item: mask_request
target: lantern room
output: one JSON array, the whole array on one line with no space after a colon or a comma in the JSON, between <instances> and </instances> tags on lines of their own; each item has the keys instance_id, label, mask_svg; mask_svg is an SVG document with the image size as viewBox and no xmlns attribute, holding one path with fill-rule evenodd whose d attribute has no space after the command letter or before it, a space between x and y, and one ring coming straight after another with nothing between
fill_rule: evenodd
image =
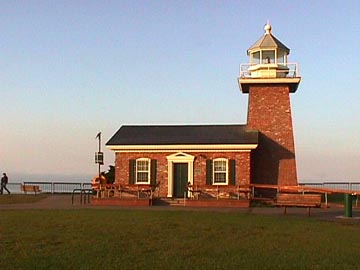
<instances>
[{"instance_id":1,"label":"lantern room","mask_svg":"<svg viewBox=\"0 0 360 270\"><path fill-rule=\"evenodd\" d=\"M290 85L290 92L294 93L297 89L301 78L299 75L298 63L288 63L288 57L290 49L287 47L275 37L271 34L272 26L268 23L264 26L265 34L258 40L247 50L247 54L249 57L249 62L240 65L240 75L238 78L239 87L243 93L248 93L250 85L259 84L263 84L276 83L274 84L284 83Z\"/></svg>"},{"instance_id":2,"label":"lantern room","mask_svg":"<svg viewBox=\"0 0 360 270\"><path fill-rule=\"evenodd\" d=\"M250 66L247 68L251 78L279 78L286 77L289 72L289 69L287 65L287 56L290 51L287 47L271 34L271 26L268 22L264 28L265 32L263 36L248 49L247 53L250 58Z\"/></svg>"}]
</instances>

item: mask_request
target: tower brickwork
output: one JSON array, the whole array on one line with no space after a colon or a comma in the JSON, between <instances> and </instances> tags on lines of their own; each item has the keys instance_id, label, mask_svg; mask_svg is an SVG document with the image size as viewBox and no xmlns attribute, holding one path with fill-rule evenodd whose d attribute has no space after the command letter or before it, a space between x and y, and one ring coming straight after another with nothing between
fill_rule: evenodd
<instances>
[{"instance_id":1,"label":"tower brickwork","mask_svg":"<svg viewBox=\"0 0 360 270\"><path fill-rule=\"evenodd\" d=\"M241 65L238 81L242 92L249 95L247 127L250 130L259 130L259 146L252 152L251 159L251 183L260 184L287 185L298 185L292 118L290 99L290 93L294 93L297 89L301 78L299 77L297 65L288 63L287 58L290 51L287 47L271 34L271 27L268 23L264 28L265 34L249 48L247 53L250 57L250 63Z\"/></svg>"},{"instance_id":2,"label":"tower brickwork","mask_svg":"<svg viewBox=\"0 0 360 270\"><path fill-rule=\"evenodd\" d=\"M289 91L289 86L285 84L262 84L249 87L248 118L248 129L258 130L260 135L259 140L259 147L253 153L251 163L251 179L253 183L275 184L282 185L297 185L297 177L294 141Z\"/></svg>"}]
</instances>

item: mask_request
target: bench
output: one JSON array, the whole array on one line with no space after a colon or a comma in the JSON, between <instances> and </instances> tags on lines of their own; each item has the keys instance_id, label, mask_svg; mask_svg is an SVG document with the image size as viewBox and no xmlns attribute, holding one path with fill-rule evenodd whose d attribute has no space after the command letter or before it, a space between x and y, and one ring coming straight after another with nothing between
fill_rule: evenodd
<instances>
[{"instance_id":1,"label":"bench","mask_svg":"<svg viewBox=\"0 0 360 270\"><path fill-rule=\"evenodd\" d=\"M40 187L37 185L25 185L21 184L21 191L25 193L26 195L28 191L29 192L32 192L36 194L41 192Z\"/></svg>"},{"instance_id":2,"label":"bench","mask_svg":"<svg viewBox=\"0 0 360 270\"><path fill-rule=\"evenodd\" d=\"M287 207L299 207L308 208L308 214L310 217L310 209L313 208L317 208L321 207L321 195L319 194L308 194L288 193L278 193L277 196L276 201L276 205L279 206L284 207L284 214L286 214Z\"/></svg>"}]
</instances>

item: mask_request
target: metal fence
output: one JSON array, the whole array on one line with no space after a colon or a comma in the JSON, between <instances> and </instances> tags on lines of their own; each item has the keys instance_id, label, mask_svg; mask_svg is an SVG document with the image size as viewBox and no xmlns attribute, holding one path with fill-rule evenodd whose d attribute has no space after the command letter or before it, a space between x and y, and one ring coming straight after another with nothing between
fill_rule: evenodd
<instances>
[{"instance_id":1,"label":"metal fence","mask_svg":"<svg viewBox=\"0 0 360 270\"><path fill-rule=\"evenodd\" d=\"M21 190L21 184L28 185L34 185L39 186L41 192L53 194L68 194L72 193L74 189L91 189L91 182L49 182L27 181L29 182L18 183L14 183L10 182L7 186L11 193L18 194L22 193ZM338 189L356 191L360 191L360 182L325 182L321 183L311 182L305 182L303 183L299 183L299 185L312 187Z\"/></svg>"},{"instance_id":2,"label":"metal fence","mask_svg":"<svg viewBox=\"0 0 360 270\"><path fill-rule=\"evenodd\" d=\"M354 191L360 191L360 182L330 182L316 183L311 182L307 183L300 183L299 185L312 187L319 188L325 188L336 189Z\"/></svg>"},{"instance_id":3,"label":"metal fence","mask_svg":"<svg viewBox=\"0 0 360 270\"><path fill-rule=\"evenodd\" d=\"M22 193L21 190L21 185L34 185L39 186L40 190L44 193L57 194L68 194L72 193L74 189L90 189L91 187L91 183L89 182L84 182L86 183L80 182L45 182L30 181L32 182L14 183L9 183L7 186L11 193L18 194Z\"/></svg>"}]
</instances>

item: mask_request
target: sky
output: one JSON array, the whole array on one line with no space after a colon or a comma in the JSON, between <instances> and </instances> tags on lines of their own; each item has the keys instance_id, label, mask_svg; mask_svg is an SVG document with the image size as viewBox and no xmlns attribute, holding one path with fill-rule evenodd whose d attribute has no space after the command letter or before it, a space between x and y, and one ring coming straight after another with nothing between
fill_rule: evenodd
<instances>
[{"instance_id":1,"label":"sky","mask_svg":"<svg viewBox=\"0 0 360 270\"><path fill-rule=\"evenodd\" d=\"M298 176L300 182L360 181L360 77L357 72L360 62L357 51L360 47L360 1L354 1L304 1L174 1L126 1L0 1L0 171L6 171L13 181L35 180L40 181L87 181L97 174L98 167L94 162L94 154L98 149L97 132L102 132L101 147L105 154L104 170L114 163L114 153L104 148L105 144L122 125L175 124L246 124L248 95L241 94L237 82L240 63L248 63L247 49L264 34L263 28L268 20L272 26L272 33L291 50L287 61L298 62L302 79L297 92L291 98Z\"/></svg>"}]
</instances>

